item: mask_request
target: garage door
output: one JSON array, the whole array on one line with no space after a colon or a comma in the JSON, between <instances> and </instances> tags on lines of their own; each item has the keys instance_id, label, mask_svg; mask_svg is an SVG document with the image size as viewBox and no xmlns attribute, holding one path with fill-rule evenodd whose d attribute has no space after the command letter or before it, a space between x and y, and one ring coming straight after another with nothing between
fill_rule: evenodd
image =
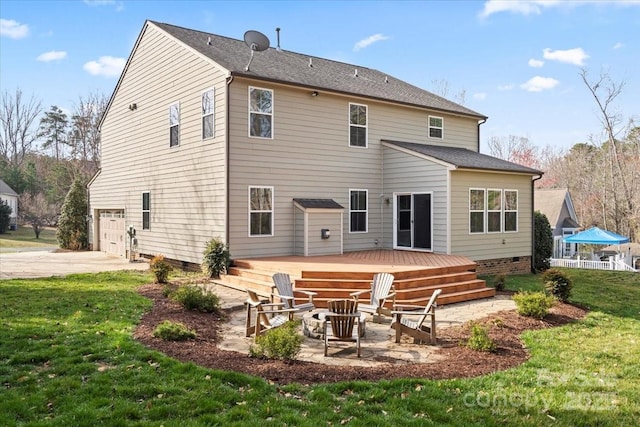
<instances>
[{"instance_id":1,"label":"garage door","mask_svg":"<svg viewBox=\"0 0 640 427\"><path fill-rule=\"evenodd\" d=\"M100 214L99 230L100 240L100 251L124 257L126 256L125 247L125 232L126 234L124 211L113 210L115 211L101 211Z\"/></svg>"}]
</instances>

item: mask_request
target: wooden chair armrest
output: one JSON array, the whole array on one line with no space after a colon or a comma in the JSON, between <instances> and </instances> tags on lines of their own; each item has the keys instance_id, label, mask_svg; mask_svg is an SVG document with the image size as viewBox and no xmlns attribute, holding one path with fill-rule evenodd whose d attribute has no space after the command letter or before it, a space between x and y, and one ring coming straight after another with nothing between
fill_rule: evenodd
<instances>
[{"instance_id":1,"label":"wooden chair armrest","mask_svg":"<svg viewBox=\"0 0 640 427\"><path fill-rule=\"evenodd\" d=\"M276 293L272 294L272 297L278 298L286 300L290 300L293 301L294 299L294 297L286 295L274 294Z\"/></svg>"},{"instance_id":2,"label":"wooden chair armrest","mask_svg":"<svg viewBox=\"0 0 640 427\"><path fill-rule=\"evenodd\" d=\"M394 305L392 308L392 309L397 311L408 310L414 310L423 309L426 307L423 305L407 305L401 304L403 305Z\"/></svg>"},{"instance_id":3,"label":"wooden chair armrest","mask_svg":"<svg viewBox=\"0 0 640 427\"><path fill-rule=\"evenodd\" d=\"M350 293L350 297L351 296L357 300L358 300L360 296L364 294L369 293L372 291L370 290L361 290L363 291L358 291Z\"/></svg>"},{"instance_id":4,"label":"wooden chair armrest","mask_svg":"<svg viewBox=\"0 0 640 427\"><path fill-rule=\"evenodd\" d=\"M310 291L304 290L295 289L294 292L299 292L305 294L309 296L313 296L317 295L317 292Z\"/></svg>"}]
</instances>

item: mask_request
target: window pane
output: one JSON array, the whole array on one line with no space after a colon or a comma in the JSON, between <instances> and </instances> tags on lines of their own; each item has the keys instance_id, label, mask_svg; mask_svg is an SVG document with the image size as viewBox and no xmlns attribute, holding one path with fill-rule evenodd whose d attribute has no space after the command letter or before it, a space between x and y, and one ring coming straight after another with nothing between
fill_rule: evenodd
<instances>
[{"instance_id":1,"label":"window pane","mask_svg":"<svg viewBox=\"0 0 640 427\"><path fill-rule=\"evenodd\" d=\"M434 128L430 128L429 131L429 136L433 138L442 138L443 133L441 129Z\"/></svg>"},{"instance_id":2,"label":"window pane","mask_svg":"<svg viewBox=\"0 0 640 427\"><path fill-rule=\"evenodd\" d=\"M251 217L250 232L251 235L272 235L271 226L271 221L272 213L268 212L262 212L260 213L251 213Z\"/></svg>"},{"instance_id":3,"label":"window pane","mask_svg":"<svg viewBox=\"0 0 640 427\"><path fill-rule=\"evenodd\" d=\"M174 104L170 106L170 126L178 125L179 123L179 104Z\"/></svg>"},{"instance_id":4,"label":"window pane","mask_svg":"<svg viewBox=\"0 0 640 427\"><path fill-rule=\"evenodd\" d=\"M501 212L488 212L488 232L500 232L501 230Z\"/></svg>"},{"instance_id":5,"label":"window pane","mask_svg":"<svg viewBox=\"0 0 640 427\"><path fill-rule=\"evenodd\" d=\"M363 105L359 105L351 104L350 107L350 124L353 124L363 126L367 126L366 119L366 109L367 107Z\"/></svg>"},{"instance_id":6,"label":"window pane","mask_svg":"<svg viewBox=\"0 0 640 427\"><path fill-rule=\"evenodd\" d=\"M366 199L366 191L352 191L351 193L350 210L367 210Z\"/></svg>"},{"instance_id":7,"label":"window pane","mask_svg":"<svg viewBox=\"0 0 640 427\"><path fill-rule=\"evenodd\" d=\"M488 205L487 209L492 211L496 211L501 210L501 191L492 190L488 190Z\"/></svg>"},{"instance_id":8,"label":"window pane","mask_svg":"<svg viewBox=\"0 0 640 427\"><path fill-rule=\"evenodd\" d=\"M268 115L253 113L252 112L250 116L251 126L251 136L270 138L271 136L271 121L272 117Z\"/></svg>"},{"instance_id":9,"label":"window pane","mask_svg":"<svg viewBox=\"0 0 640 427\"><path fill-rule=\"evenodd\" d=\"M251 188L251 207L250 207L252 211L263 211L272 209L272 193L270 188Z\"/></svg>"},{"instance_id":10,"label":"window pane","mask_svg":"<svg viewBox=\"0 0 640 427\"><path fill-rule=\"evenodd\" d=\"M470 210L484 210L484 190L470 190Z\"/></svg>"},{"instance_id":11,"label":"window pane","mask_svg":"<svg viewBox=\"0 0 640 427\"><path fill-rule=\"evenodd\" d=\"M474 233L478 232L479 233L484 232L484 213L482 212L471 212L470 215L470 232Z\"/></svg>"},{"instance_id":12,"label":"window pane","mask_svg":"<svg viewBox=\"0 0 640 427\"><path fill-rule=\"evenodd\" d=\"M213 111L214 105L214 93L213 89L203 93L202 98L202 114L205 115L212 114L214 110Z\"/></svg>"},{"instance_id":13,"label":"window pane","mask_svg":"<svg viewBox=\"0 0 640 427\"><path fill-rule=\"evenodd\" d=\"M517 212L505 212L505 231L517 231Z\"/></svg>"},{"instance_id":14,"label":"window pane","mask_svg":"<svg viewBox=\"0 0 640 427\"><path fill-rule=\"evenodd\" d=\"M175 125L177 126L172 126L170 129L170 146L177 146L179 143L179 125Z\"/></svg>"},{"instance_id":15,"label":"window pane","mask_svg":"<svg viewBox=\"0 0 640 427\"><path fill-rule=\"evenodd\" d=\"M353 232L366 231L366 212L351 212L351 223L350 230Z\"/></svg>"},{"instance_id":16,"label":"window pane","mask_svg":"<svg viewBox=\"0 0 640 427\"><path fill-rule=\"evenodd\" d=\"M150 210L150 193L143 193L142 196L142 210Z\"/></svg>"},{"instance_id":17,"label":"window pane","mask_svg":"<svg viewBox=\"0 0 640 427\"><path fill-rule=\"evenodd\" d=\"M208 138L210 138L214 136L214 116L212 115L207 115L209 116L204 116L202 119L203 139Z\"/></svg>"},{"instance_id":18,"label":"window pane","mask_svg":"<svg viewBox=\"0 0 640 427\"><path fill-rule=\"evenodd\" d=\"M402 211L400 212L399 213L399 225L398 229L401 231L410 230L411 228L411 212L409 211Z\"/></svg>"},{"instance_id":19,"label":"window pane","mask_svg":"<svg viewBox=\"0 0 640 427\"><path fill-rule=\"evenodd\" d=\"M505 210L517 210L517 194L519 194L515 191L505 191Z\"/></svg>"},{"instance_id":20,"label":"window pane","mask_svg":"<svg viewBox=\"0 0 640 427\"><path fill-rule=\"evenodd\" d=\"M398 198L399 204L399 208L402 209L410 209L411 207L411 196L401 196Z\"/></svg>"},{"instance_id":21,"label":"window pane","mask_svg":"<svg viewBox=\"0 0 640 427\"><path fill-rule=\"evenodd\" d=\"M436 117L430 117L429 120L429 126L433 127L437 127L442 128L443 121L442 118Z\"/></svg>"},{"instance_id":22,"label":"window pane","mask_svg":"<svg viewBox=\"0 0 640 427\"><path fill-rule=\"evenodd\" d=\"M366 147L366 128L362 127L352 126L350 128L350 145L360 147Z\"/></svg>"},{"instance_id":23,"label":"window pane","mask_svg":"<svg viewBox=\"0 0 640 427\"><path fill-rule=\"evenodd\" d=\"M250 90L250 111L254 112L265 113L272 113L272 92L268 90L264 90L252 88Z\"/></svg>"}]
</instances>

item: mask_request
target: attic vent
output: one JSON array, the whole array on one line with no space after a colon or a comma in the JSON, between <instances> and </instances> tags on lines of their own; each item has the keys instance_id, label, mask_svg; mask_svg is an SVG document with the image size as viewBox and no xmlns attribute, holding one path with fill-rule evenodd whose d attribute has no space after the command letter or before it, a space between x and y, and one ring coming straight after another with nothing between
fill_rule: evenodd
<instances>
[{"instance_id":1,"label":"attic vent","mask_svg":"<svg viewBox=\"0 0 640 427\"><path fill-rule=\"evenodd\" d=\"M356 68L354 72L354 77L358 77L358 69Z\"/></svg>"},{"instance_id":2,"label":"attic vent","mask_svg":"<svg viewBox=\"0 0 640 427\"><path fill-rule=\"evenodd\" d=\"M385 83L386 83L390 82L388 80L388 78L389 77L385 76Z\"/></svg>"},{"instance_id":3,"label":"attic vent","mask_svg":"<svg viewBox=\"0 0 640 427\"><path fill-rule=\"evenodd\" d=\"M313 67L312 58L309 58L309 63L308 65L310 68Z\"/></svg>"},{"instance_id":4,"label":"attic vent","mask_svg":"<svg viewBox=\"0 0 640 427\"><path fill-rule=\"evenodd\" d=\"M211 41L211 37L209 36L207 41L207 45L211 45L212 44Z\"/></svg>"}]
</instances>

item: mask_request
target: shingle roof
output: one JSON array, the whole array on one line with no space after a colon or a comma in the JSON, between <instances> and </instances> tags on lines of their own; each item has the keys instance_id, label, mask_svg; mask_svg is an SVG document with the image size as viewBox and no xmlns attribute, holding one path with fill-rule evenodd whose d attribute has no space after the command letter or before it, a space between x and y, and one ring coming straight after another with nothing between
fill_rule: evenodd
<instances>
[{"instance_id":1,"label":"shingle roof","mask_svg":"<svg viewBox=\"0 0 640 427\"><path fill-rule=\"evenodd\" d=\"M270 48L264 51L256 52L249 71L244 71L250 59L250 49L243 41L163 23L148 21L217 63L235 75L279 82L310 88L318 91L324 90L396 102L403 104L444 111L485 119L484 115L374 69L364 67L274 48Z\"/></svg>"},{"instance_id":2,"label":"shingle roof","mask_svg":"<svg viewBox=\"0 0 640 427\"><path fill-rule=\"evenodd\" d=\"M1 179L0 180L0 194L2 194L14 196L18 196L18 194L7 184Z\"/></svg>"},{"instance_id":3,"label":"shingle roof","mask_svg":"<svg viewBox=\"0 0 640 427\"><path fill-rule=\"evenodd\" d=\"M332 199L323 199L301 198L295 198L292 200L305 209L344 209L344 207L339 204Z\"/></svg>"},{"instance_id":4,"label":"shingle roof","mask_svg":"<svg viewBox=\"0 0 640 427\"><path fill-rule=\"evenodd\" d=\"M534 175L541 175L541 171L504 160L483 154L463 148L440 146L388 140L382 140L382 142L402 148L424 155L431 157L452 165L458 168L462 168L508 172L522 173Z\"/></svg>"},{"instance_id":5,"label":"shingle roof","mask_svg":"<svg viewBox=\"0 0 640 427\"><path fill-rule=\"evenodd\" d=\"M568 190L564 187L559 189L536 189L534 195L534 210L539 211L546 216L552 228L564 225L560 224L559 225L561 212L566 199Z\"/></svg>"}]
</instances>

